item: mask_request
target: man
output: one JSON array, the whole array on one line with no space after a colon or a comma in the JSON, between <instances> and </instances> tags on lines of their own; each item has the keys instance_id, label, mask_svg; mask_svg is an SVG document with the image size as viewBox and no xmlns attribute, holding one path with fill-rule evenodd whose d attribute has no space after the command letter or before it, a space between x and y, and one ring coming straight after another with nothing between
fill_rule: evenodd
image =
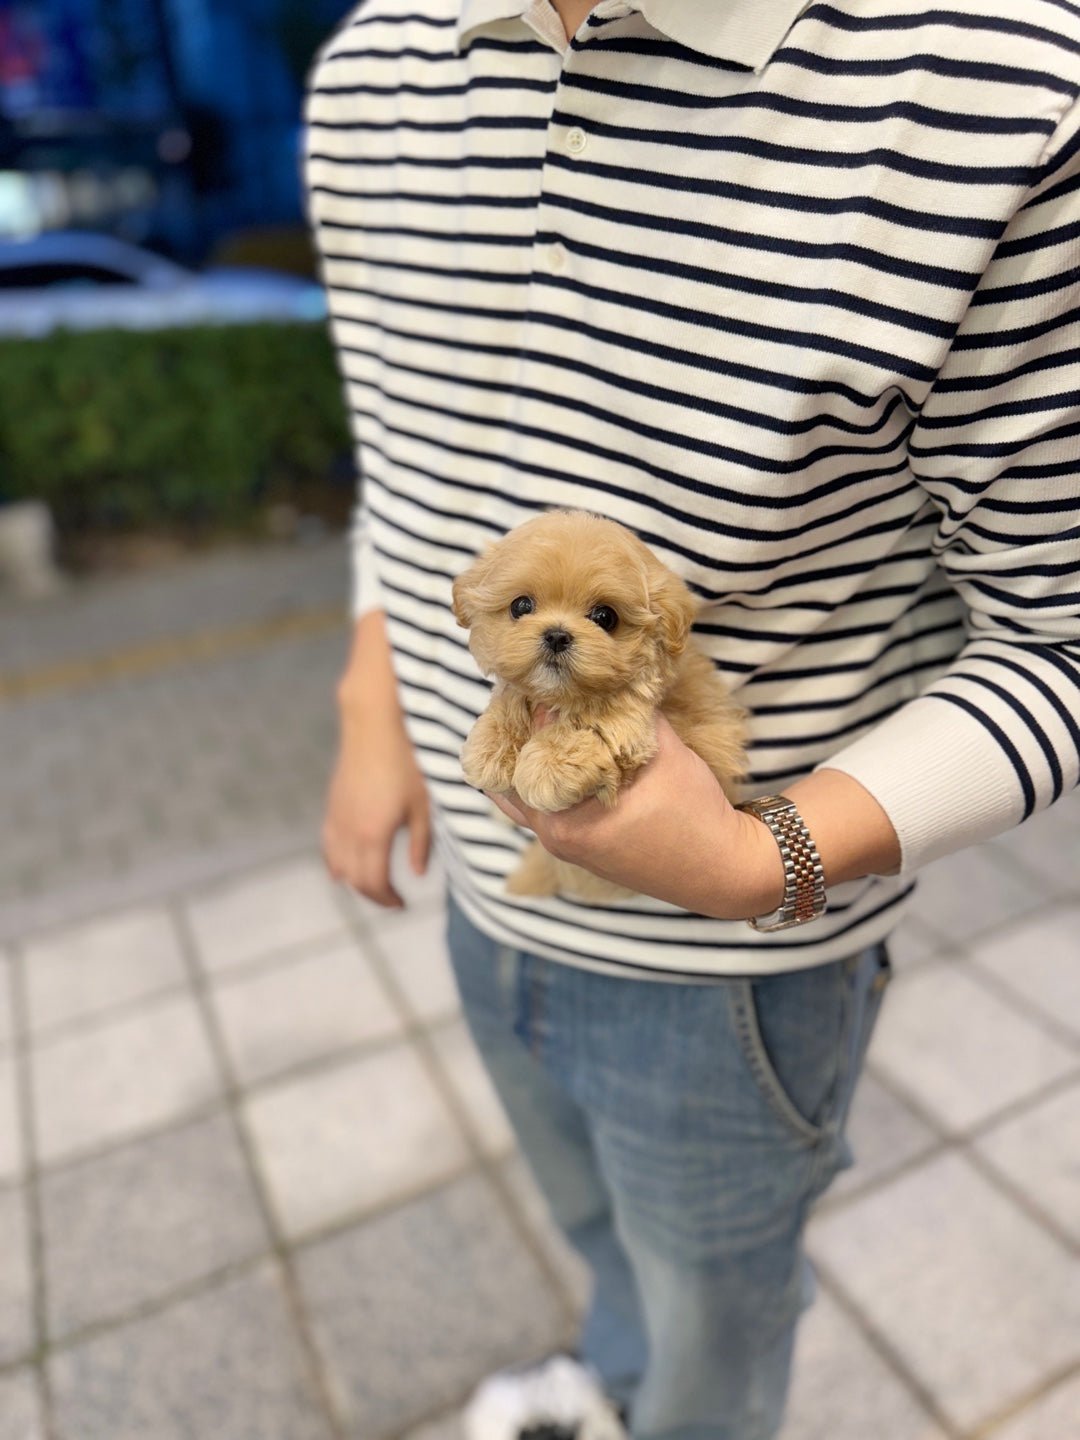
<instances>
[{"instance_id":1,"label":"man","mask_svg":"<svg viewBox=\"0 0 1080 1440\"><path fill-rule=\"evenodd\" d=\"M392 836L407 826L413 868L426 865L431 800L451 887L450 949L470 1027L555 1216L590 1264L595 1284L579 1356L488 1384L469 1411L473 1436L495 1439L546 1418L585 1440L617 1425L600 1385L638 1440L767 1440L779 1429L796 1323L811 1293L801 1237L808 1208L850 1158L842 1130L889 969L884 944L924 863L1005 831L1076 785L1080 763L1078 586L1080 420L1074 284L1080 208L1080 9L1064 0L960 0L944 12L882 0L598 0L433 0L424 7L368 0L323 51L309 101L309 189L364 477L355 530L355 642L339 691L343 739L323 836L329 871L382 905L400 905L387 868ZM450 615L450 583L490 539L552 505L597 510L633 528L702 598L697 634L752 720L747 800L776 797L754 811L734 808L661 720L659 755L606 813L592 800L554 817L465 787L457 755L488 695ZM530 830L552 851L650 897L615 907L511 899L502 884Z\"/></svg>"}]
</instances>

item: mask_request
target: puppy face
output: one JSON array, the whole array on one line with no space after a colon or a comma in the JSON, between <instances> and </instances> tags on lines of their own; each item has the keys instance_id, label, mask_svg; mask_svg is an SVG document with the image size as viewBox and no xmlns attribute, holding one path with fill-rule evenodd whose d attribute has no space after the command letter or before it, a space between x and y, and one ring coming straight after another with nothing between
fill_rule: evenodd
<instances>
[{"instance_id":1,"label":"puppy face","mask_svg":"<svg viewBox=\"0 0 1080 1440\"><path fill-rule=\"evenodd\" d=\"M662 688L684 646L697 605L684 583L629 531L612 521L578 512L546 513L517 527L492 547L453 583L453 606L458 623L470 629L470 648L484 672L520 688L532 699L558 705L576 696L609 696L630 688L645 693Z\"/></svg>"}]
</instances>

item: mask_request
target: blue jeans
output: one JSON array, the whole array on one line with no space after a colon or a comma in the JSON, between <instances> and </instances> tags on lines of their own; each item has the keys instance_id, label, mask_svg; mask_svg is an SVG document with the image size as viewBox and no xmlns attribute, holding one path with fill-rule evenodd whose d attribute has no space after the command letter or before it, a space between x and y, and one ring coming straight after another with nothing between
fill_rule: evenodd
<instances>
[{"instance_id":1,"label":"blue jeans","mask_svg":"<svg viewBox=\"0 0 1080 1440\"><path fill-rule=\"evenodd\" d=\"M891 970L885 946L808 970L700 984L643 981L591 972L512 950L481 934L450 899L449 948L468 1025L553 1217L592 1271L593 1289L579 1348L615 1399L628 1404L634 1440L772 1440L781 1425L798 1315L813 1299L813 1276L801 1242L809 1206L853 1159L842 1133L869 1038Z\"/></svg>"}]
</instances>

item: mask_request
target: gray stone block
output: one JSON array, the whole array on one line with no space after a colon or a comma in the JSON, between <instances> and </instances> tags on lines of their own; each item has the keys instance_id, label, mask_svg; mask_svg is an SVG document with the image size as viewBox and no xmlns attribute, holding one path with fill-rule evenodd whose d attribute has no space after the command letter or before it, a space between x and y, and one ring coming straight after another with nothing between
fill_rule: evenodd
<instances>
[{"instance_id":1,"label":"gray stone block","mask_svg":"<svg viewBox=\"0 0 1080 1440\"><path fill-rule=\"evenodd\" d=\"M855 1158L853 1169L843 1172L833 1183L821 1204L827 1205L872 1181L880 1179L940 1142L934 1132L870 1073L864 1072L858 1083L846 1134Z\"/></svg>"},{"instance_id":2,"label":"gray stone block","mask_svg":"<svg viewBox=\"0 0 1080 1440\"><path fill-rule=\"evenodd\" d=\"M149 1002L134 1014L96 1023L93 1027L43 1043L31 1054L39 1158L47 1163L158 1127L206 1104L220 1094L221 1082L197 1006L191 996L183 996Z\"/></svg>"},{"instance_id":3,"label":"gray stone block","mask_svg":"<svg viewBox=\"0 0 1080 1440\"><path fill-rule=\"evenodd\" d=\"M871 1064L898 1094L909 1098L931 1116L946 1133L961 1132L1037 1091L1076 1068L1077 1054L983 985L969 966L947 963L929 965L899 976L889 988L874 1037Z\"/></svg>"},{"instance_id":4,"label":"gray stone block","mask_svg":"<svg viewBox=\"0 0 1080 1440\"><path fill-rule=\"evenodd\" d=\"M829 1295L820 1291L812 1307L800 1321L786 1418L777 1440L874 1440L946 1440L945 1433Z\"/></svg>"},{"instance_id":5,"label":"gray stone block","mask_svg":"<svg viewBox=\"0 0 1080 1440\"><path fill-rule=\"evenodd\" d=\"M1080 1426L1077 1421L1080 1416L1080 1373L1076 1373L1037 1398L1001 1427L992 1432L993 1440L1073 1440Z\"/></svg>"},{"instance_id":6,"label":"gray stone block","mask_svg":"<svg viewBox=\"0 0 1080 1440\"><path fill-rule=\"evenodd\" d=\"M13 1043L14 1035L14 1020L12 986L13 978L11 962L5 952L0 951L0 1053Z\"/></svg>"},{"instance_id":7,"label":"gray stone block","mask_svg":"<svg viewBox=\"0 0 1080 1440\"><path fill-rule=\"evenodd\" d=\"M1080 966L1076 962L1080 946L1080 899L1041 909L1036 913L979 939L969 949L976 968L990 973L1020 1001L1045 1015L1057 1029L1066 1028L1080 1043ZM1080 886L1079 870L1076 883Z\"/></svg>"},{"instance_id":8,"label":"gray stone block","mask_svg":"<svg viewBox=\"0 0 1080 1440\"><path fill-rule=\"evenodd\" d=\"M1032 884L1030 877L1019 875L1006 856L988 846L975 846L927 865L919 874L917 892L912 906L915 916L949 942L961 944L1033 909L1045 901L1048 894Z\"/></svg>"},{"instance_id":9,"label":"gray stone block","mask_svg":"<svg viewBox=\"0 0 1080 1440\"><path fill-rule=\"evenodd\" d=\"M308 857L267 868L258 873L225 883L189 900L187 908L201 959L209 972L217 972L280 953L292 947L345 934L344 919L334 899L331 882L317 859Z\"/></svg>"},{"instance_id":10,"label":"gray stone block","mask_svg":"<svg viewBox=\"0 0 1080 1440\"><path fill-rule=\"evenodd\" d=\"M961 1432L973 1430L1080 1360L1080 1261L977 1172L961 1154L947 1153L918 1166L877 1191L819 1215L810 1224L809 1249L935 1399L946 1418Z\"/></svg>"},{"instance_id":11,"label":"gray stone block","mask_svg":"<svg viewBox=\"0 0 1080 1440\"><path fill-rule=\"evenodd\" d=\"M1039 887L1064 895L1080 896L1080 793L1074 790L1060 798L1058 802L992 842L994 849L1007 856L1009 863L1019 863Z\"/></svg>"},{"instance_id":12,"label":"gray stone block","mask_svg":"<svg viewBox=\"0 0 1080 1440\"><path fill-rule=\"evenodd\" d=\"M23 1168L22 1124L18 1100L18 1072L15 1054L10 1052L0 1052L0 1184L21 1179Z\"/></svg>"},{"instance_id":13,"label":"gray stone block","mask_svg":"<svg viewBox=\"0 0 1080 1440\"><path fill-rule=\"evenodd\" d=\"M163 909L147 907L122 911L33 940L24 949L24 972L31 1030L38 1031L61 1023L94 1015L114 1006L186 983L186 973L175 930L168 914Z\"/></svg>"},{"instance_id":14,"label":"gray stone block","mask_svg":"<svg viewBox=\"0 0 1080 1440\"><path fill-rule=\"evenodd\" d=\"M346 1427L364 1440L383 1440L442 1408L461 1402L481 1376L504 1364L532 1359L568 1340L566 1314L530 1253L522 1244L488 1182L473 1175L360 1226L304 1249L297 1257L298 1274L312 1316L317 1344L329 1367Z\"/></svg>"},{"instance_id":15,"label":"gray stone block","mask_svg":"<svg viewBox=\"0 0 1080 1440\"><path fill-rule=\"evenodd\" d=\"M49 1337L56 1339L93 1322L121 1318L135 1307L167 1296L170 1291L202 1278L231 1263L265 1251L270 1245L231 1120L220 1114L42 1175L40 1195L43 1224Z\"/></svg>"},{"instance_id":16,"label":"gray stone block","mask_svg":"<svg viewBox=\"0 0 1080 1440\"><path fill-rule=\"evenodd\" d=\"M248 1440L329 1440L329 1434L286 1303L276 1267L266 1262L254 1272L177 1303L149 1318L114 1329L51 1355L48 1363L53 1395L56 1440Z\"/></svg>"},{"instance_id":17,"label":"gray stone block","mask_svg":"<svg viewBox=\"0 0 1080 1440\"><path fill-rule=\"evenodd\" d=\"M412 1046L401 1044L360 1058L337 1062L321 1070L270 1086L245 1100L245 1116L283 1228L293 1238L439 1184L469 1163L470 1153L462 1133Z\"/></svg>"},{"instance_id":18,"label":"gray stone block","mask_svg":"<svg viewBox=\"0 0 1080 1440\"><path fill-rule=\"evenodd\" d=\"M438 904L433 908L376 914L373 905L366 917L375 945L382 956L395 984L402 993L413 1016L422 1023L433 1024L452 1017L460 1011L460 998L447 951L445 931L446 921L444 905Z\"/></svg>"},{"instance_id":19,"label":"gray stone block","mask_svg":"<svg viewBox=\"0 0 1080 1440\"><path fill-rule=\"evenodd\" d=\"M974 1146L985 1161L1029 1199L1032 1205L1048 1216L1080 1246L1080 1083L1075 1083L983 1134Z\"/></svg>"},{"instance_id":20,"label":"gray stone block","mask_svg":"<svg viewBox=\"0 0 1080 1440\"><path fill-rule=\"evenodd\" d=\"M212 986L211 995L237 1075L246 1084L266 1079L305 1062L368 1042L382 1041L401 1034L403 1022L371 964L351 937L315 946L311 954L269 964L254 974L231 975Z\"/></svg>"},{"instance_id":21,"label":"gray stone block","mask_svg":"<svg viewBox=\"0 0 1080 1440\"><path fill-rule=\"evenodd\" d=\"M46 1440L39 1391L35 1373L27 1367L0 1378L0 1440Z\"/></svg>"},{"instance_id":22,"label":"gray stone block","mask_svg":"<svg viewBox=\"0 0 1080 1440\"><path fill-rule=\"evenodd\" d=\"M16 1361L29 1352L33 1341L30 1243L26 1196L22 1187L0 1188L0 1344L0 1364Z\"/></svg>"}]
</instances>

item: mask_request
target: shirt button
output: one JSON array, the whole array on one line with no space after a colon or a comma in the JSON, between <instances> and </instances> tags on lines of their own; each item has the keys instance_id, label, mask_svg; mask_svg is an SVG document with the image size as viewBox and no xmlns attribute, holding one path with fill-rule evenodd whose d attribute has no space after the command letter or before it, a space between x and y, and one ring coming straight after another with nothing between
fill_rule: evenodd
<instances>
[{"instance_id":1,"label":"shirt button","mask_svg":"<svg viewBox=\"0 0 1080 1440\"><path fill-rule=\"evenodd\" d=\"M549 259L552 270L557 270L562 268L566 261L566 251L564 245L560 242L555 242L549 248Z\"/></svg>"},{"instance_id":2,"label":"shirt button","mask_svg":"<svg viewBox=\"0 0 1080 1440\"><path fill-rule=\"evenodd\" d=\"M576 154L581 152L585 147L587 138L584 131L579 127L573 127L568 132L566 138L566 145L568 150L572 153Z\"/></svg>"}]
</instances>

